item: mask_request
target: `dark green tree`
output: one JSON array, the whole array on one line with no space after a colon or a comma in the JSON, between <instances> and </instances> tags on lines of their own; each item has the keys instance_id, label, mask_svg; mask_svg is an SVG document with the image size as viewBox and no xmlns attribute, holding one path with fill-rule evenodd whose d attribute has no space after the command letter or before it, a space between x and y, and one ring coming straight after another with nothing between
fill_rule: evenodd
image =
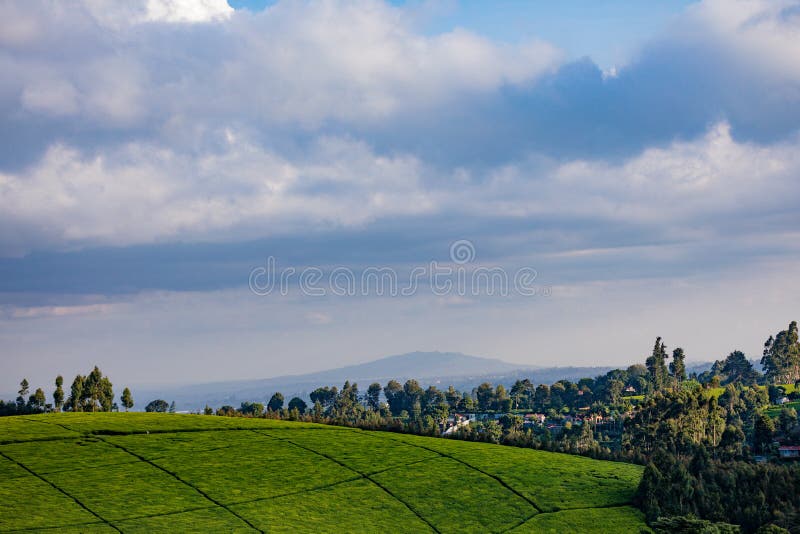
<instances>
[{"instance_id":1,"label":"dark green tree","mask_svg":"<svg viewBox=\"0 0 800 534\"><path fill-rule=\"evenodd\" d=\"M541 412L545 412L550 406L550 387L545 384L541 384L536 387L534 394L534 404L533 409Z\"/></svg>"},{"instance_id":2,"label":"dark green tree","mask_svg":"<svg viewBox=\"0 0 800 534\"><path fill-rule=\"evenodd\" d=\"M56 412L61 411L64 401L63 378L61 375L58 375L55 380L55 384L56 388L53 394L54 406Z\"/></svg>"},{"instance_id":3,"label":"dark green tree","mask_svg":"<svg viewBox=\"0 0 800 534\"><path fill-rule=\"evenodd\" d=\"M653 391L660 391L666 386L668 374L666 364L667 353L666 350L666 345L662 342L661 337L657 337L651 356L647 358L645 363L648 373L649 382Z\"/></svg>"},{"instance_id":4,"label":"dark green tree","mask_svg":"<svg viewBox=\"0 0 800 534\"><path fill-rule=\"evenodd\" d=\"M755 448L757 452L765 452L774 439L775 427L771 418L763 413L759 413L756 418L754 430L754 435L753 439Z\"/></svg>"},{"instance_id":5,"label":"dark green tree","mask_svg":"<svg viewBox=\"0 0 800 534\"><path fill-rule=\"evenodd\" d=\"M26 398L29 393L29 384L26 378L24 377L20 383L20 388L18 391L18 396L16 400L18 408L21 410L23 409L26 403Z\"/></svg>"},{"instance_id":6,"label":"dark green tree","mask_svg":"<svg viewBox=\"0 0 800 534\"><path fill-rule=\"evenodd\" d=\"M407 380L403 387L403 401L404 409L410 412L416 412L418 416L413 418L416 420L421 413L422 400L424 392L417 380Z\"/></svg>"},{"instance_id":7,"label":"dark green tree","mask_svg":"<svg viewBox=\"0 0 800 534\"><path fill-rule=\"evenodd\" d=\"M741 382L749 385L757 382L759 375L754 369L752 365L743 352L737 350L731 353L723 362L722 373L725 377L725 383L730 383Z\"/></svg>"},{"instance_id":8,"label":"dark green tree","mask_svg":"<svg viewBox=\"0 0 800 534\"><path fill-rule=\"evenodd\" d=\"M232 417L236 415L236 409L229 405L225 405L216 410L216 416L223 416Z\"/></svg>"},{"instance_id":9,"label":"dark green tree","mask_svg":"<svg viewBox=\"0 0 800 534\"><path fill-rule=\"evenodd\" d=\"M767 379L774 384L783 383L793 383L800 379L800 343L798 339L798 327L796 321L792 321L788 329L778 333L775 338L771 337L766 341L761 362Z\"/></svg>"},{"instance_id":10,"label":"dark green tree","mask_svg":"<svg viewBox=\"0 0 800 534\"><path fill-rule=\"evenodd\" d=\"M163 413L167 412L169 408L169 404L165 400L161 399L157 399L148 403L145 408L145 412L152 412Z\"/></svg>"},{"instance_id":11,"label":"dark green tree","mask_svg":"<svg viewBox=\"0 0 800 534\"><path fill-rule=\"evenodd\" d=\"M82 410L81 398L83 398L84 380L82 375L77 375L73 381L70 389L71 393L67 403L72 412L77 412Z\"/></svg>"},{"instance_id":12,"label":"dark green tree","mask_svg":"<svg viewBox=\"0 0 800 534\"><path fill-rule=\"evenodd\" d=\"M478 410L483 411L487 411L492 409L494 402L494 390L491 384L487 382L484 382L477 387L475 391L478 406Z\"/></svg>"},{"instance_id":13,"label":"dark green tree","mask_svg":"<svg viewBox=\"0 0 800 534\"><path fill-rule=\"evenodd\" d=\"M113 385L107 377L103 376L100 381L100 395L99 400L101 408L105 413L114 410L114 398Z\"/></svg>"},{"instance_id":14,"label":"dark green tree","mask_svg":"<svg viewBox=\"0 0 800 534\"><path fill-rule=\"evenodd\" d=\"M379 408L380 403L379 403L381 391L382 389L379 383L375 382L375 383L370 384L367 390L366 397L367 404L370 409L377 411Z\"/></svg>"},{"instance_id":15,"label":"dark green tree","mask_svg":"<svg viewBox=\"0 0 800 534\"><path fill-rule=\"evenodd\" d=\"M318 388L311 392L310 396L312 403L320 403L324 410L331 407L335 401L338 395L338 390L335 386L330 388L326 386Z\"/></svg>"},{"instance_id":16,"label":"dark green tree","mask_svg":"<svg viewBox=\"0 0 800 534\"><path fill-rule=\"evenodd\" d=\"M264 411L264 404L257 402L248 402L246 401L241 403L240 409L239 411L244 415L255 416L257 417L262 415Z\"/></svg>"},{"instance_id":17,"label":"dark green tree","mask_svg":"<svg viewBox=\"0 0 800 534\"><path fill-rule=\"evenodd\" d=\"M391 412L394 417L399 416L404 407L403 399L404 397L403 392L403 388L400 383L394 380L390 380L384 388L384 393Z\"/></svg>"},{"instance_id":18,"label":"dark green tree","mask_svg":"<svg viewBox=\"0 0 800 534\"><path fill-rule=\"evenodd\" d=\"M673 350L673 358L669 365L669 369L672 376L678 386L686 379L685 354L682 348L679 347Z\"/></svg>"},{"instance_id":19,"label":"dark green tree","mask_svg":"<svg viewBox=\"0 0 800 534\"><path fill-rule=\"evenodd\" d=\"M121 403L124 408L126 412L135 405L129 388L125 387L123 391L121 398Z\"/></svg>"},{"instance_id":20,"label":"dark green tree","mask_svg":"<svg viewBox=\"0 0 800 534\"><path fill-rule=\"evenodd\" d=\"M267 406L269 411L274 412L278 412L283 408L284 402L284 397L282 393L277 392L272 395L269 401Z\"/></svg>"},{"instance_id":21,"label":"dark green tree","mask_svg":"<svg viewBox=\"0 0 800 534\"><path fill-rule=\"evenodd\" d=\"M298 397L293 397L288 404L288 408L291 412L291 410L297 410L301 414L305 413L307 409L307 403L302 399Z\"/></svg>"},{"instance_id":22,"label":"dark green tree","mask_svg":"<svg viewBox=\"0 0 800 534\"><path fill-rule=\"evenodd\" d=\"M109 379L103 375L98 366L95 366L91 372L86 376L82 378L82 387L80 399L80 403L84 411L90 411L94 412L99 410L107 412L111 411L113 407L114 401L113 387Z\"/></svg>"},{"instance_id":23,"label":"dark green tree","mask_svg":"<svg viewBox=\"0 0 800 534\"><path fill-rule=\"evenodd\" d=\"M38 411L42 411L45 409L46 401L46 397L44 392L41 388L37 388L34 394L30 396L29 405L33 410Z\"/></svg>"}]
</instances>

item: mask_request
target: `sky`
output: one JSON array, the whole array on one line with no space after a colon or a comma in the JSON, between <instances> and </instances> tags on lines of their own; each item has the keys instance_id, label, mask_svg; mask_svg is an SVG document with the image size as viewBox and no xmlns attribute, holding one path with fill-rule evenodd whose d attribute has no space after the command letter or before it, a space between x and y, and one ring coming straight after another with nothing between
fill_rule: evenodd
<instances>
[{"instance_id":1,"label":"sky","mask_svg":"<svg viewBox=\"0 0 800 534\"><path fill-rule=\"evenodd\" d=\"M800 175L800 2L787 0L621 1L299 1L77 0L69 2L5 2L0 5L0 276L0 392L13 392L23 375L37 388L99 365L117 385L166 384L267 377L332 368L416 350L459 351L529 365L627 365L645 360L657 335L696 362L720 359L735 349L757 359L766 338L800 317L800 212L797 191ZM377 291L385 276L416 283L411 291ZM450 268L450 287L427 275ZM266 281L283 276L287 285L266 292ZM355 290L340 290L352 278Z\"/></svg>"}]
</instances>

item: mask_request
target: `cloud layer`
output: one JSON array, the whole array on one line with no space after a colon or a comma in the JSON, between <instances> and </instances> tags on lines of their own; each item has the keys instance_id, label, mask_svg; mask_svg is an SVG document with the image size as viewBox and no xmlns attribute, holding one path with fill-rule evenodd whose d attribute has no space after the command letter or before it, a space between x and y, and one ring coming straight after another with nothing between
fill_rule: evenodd
<instances>
[{"instance_id":1,"label":"cloud layer","mask_svg":"<svg viewBox=\"0 0 800 534\"><path fill-rule=\"evenodd\" d=\"M114 316L125 299L163 290L179 303L176 291L220 291L246 284L247 271L271 253L287 265L388 265L400 268L446 258L449 243L459 238L475 241L480 262L508 266L532 265L567 299L606 284L635 284L642 279L666 280L678 285L700 273L735 281L766 263L778 262L786 273L800 260L797 235L800 212L793 194L800 171L800 2L792 0L706 0L692 5L618 70L604 72L589 58L574 58L535 36L503 43L462 27L429 33L417 9L368 0L278 2L261 12L233 11L224 1L142 0L133 2L74 1L0 4L0 267L0 301L3 324ZM343 337L355 335L338 321L337 309L298 308L297 320L306 326L343 328ZM497 328L510 320L505 311L487 319ZM229 296L221 297L228 313L236 315Z\"/></svg>"}]
</instances>

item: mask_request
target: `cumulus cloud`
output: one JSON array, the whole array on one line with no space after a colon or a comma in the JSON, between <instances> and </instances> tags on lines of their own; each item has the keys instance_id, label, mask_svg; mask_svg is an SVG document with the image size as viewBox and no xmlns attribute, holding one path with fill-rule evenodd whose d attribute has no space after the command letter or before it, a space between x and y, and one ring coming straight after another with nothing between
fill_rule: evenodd
<instances>
[{"instance_id":1,"label":"cumulus cloud","mask_svg":"<svg viewBox=\"0 0 800 534\"><path fill-rule=\"evenodd\" d=\"M790 80L795 83L800 82L800 3L795 0L741 0L733 6L727 0L707 0L690 7L683 21L688 27L685 33L712 43L720 43L739 59L745 59L754 71L777 78Z\"/></svg>"},{"instance_id":2,"label":"cumulus cloud","mask_svg":"<svg viewBox=\"0 0 800 534\"><path fill-rule=\"evenodd\" d=\"M422 185L420 163L412 156L383 157L372 153L364 143L344 139L320 138L302 160L293 161L249 143L227 130L228 145L218 151L191 156L149 144L129 143L98 154L86 154L73 147L57 145L50 148L40 163L20 174L0 174L0 205L4 231L0 237L6 252L60 244L85 245L128 245L178 239L200 240L211 237L241 239L327 225L349 226L362 224L381 216L411 215L431 211L435 206Z\"/></svg>"},{"instance_id":3,"label":"cumulus cloud","mask_svg":"<svg viewBox=\"0 0 800 534\"><path fill-rule=\"evenodd\" d=\"M546 43L534 41L517 46L499 45L470 32L458 29L441 35L425 36L415 33L403 11L375 2L315 3L279 3L261 16L236 18L232 25L240 41L236 43L236 54L223 64L224 83L236 91L233 96L254 104L254 111L263 114L265 119L292 120L314 123L327 119L354 121L388 118L405 110L431 107L464 92L470 93L490 91L507 84L524 84L551 70L560 57L559 51Z\"/></svg>"},{"instance_id":4,"label":"cumulus cloud","mask_svg":"<svg viewBox=\"0 0 800 534\"><path fill-rule=\"evenodd\" d=\"M787 201L777 192L790 188L796 174L800 169L800 138L768 146L736 141L732 136L729 123L722 122L712 126L702 138L692 141L677 141L664 148L651 148L619 165L611 165L602 161L573 161L560 165L555 174L555 180L560 186L581 192L585 197L606 200L602 205L593 205L591 209L596 213L601 209L608 217L657 222L679 221L685 217L706 217L712 214L746 212L763 214L769 207L786 207ZM658 209L667 205L670 209Z\"/></svg>"},{"instance_id":5,"label":"cumulus cloud","mask_svg":"<svg viewBox=\"0 0 800 534\"><path fill-rule=\"evenodd\" d=\"M220 21L230 18L234 11L228 4L226 0L135 0L127 2L116 2L112 0L84 0L83 4L93 18L103 25L115 29L127 26L151 22L176 23L200 23Z\"/></svg>"},{"instance_id":6,"label":"cumulus cloud","mask_svg":"<svg viewBox=\"0 0 800 534\"><path fill-rule=\"evenodd\" d=\"M514 46L497 44L463 29L429 37L416 32L406 12L374 0L282 2L260 13L242 12L234 14L223 0L198 2L167 0L125 3L90 0L70 6L38 4L22 9L6 5L0 33L7 33L7 72L14 73L16 88L8 97L21 100L29 113L72 114L80 108L80 118L96 126L109 118L124 124L184 114L215 119L220 114L245 120L318 124L328 120L384 119L408 109L429 108L459 93L487 92L507 84L526 84L553 68L561 54L548 43L533 41ZM72 87L59 103L53 95L67 86Z\"/></svg>"},{"instance_id":7,"label":"cumulus cloud","mask_svg":"<svg viewBox=\"0 0 800 534\"><path fill-rule=\"evenodd\" d=\"M619 240L597 235L601 228L636 227L637 240L717 234L725 217L784 229L790 211L784 194L798 170L798 112L786 104L797 100L795 67L798 21L796 2L704 2L690 9L673 29L613 76L606 76L588 60L565 65L557 48L539 41L503 45L462 29L431 35L418 30L409 11L372 0L281 2L259 13L232 12L224 2L143 1L124 3L89 0L73 3L3 4L0 8L0 65L9 75L0 80L0 127L7 142L0 150L0 254L7 256L42 249L196 241L228 241L347 228L365 229L383 221L454 220L480 229L499 217L586 230L586 221L593 221L592 239ZM750 98L766 85L777 89L763 99ZM586 248L585 238L571 240L578 248Z\"/></svg>"},{"instance_id":8,"label":"cumulus cloud","mask_svg":"<svg viewBox=\"0 0 800 534\"><path fill-rule=\"evenodd\" d=\"M791 198L778 192L790 190L800 168L800 138L768 146L734 140L728 124L721 122L695 141L677 141L666 147L649 149L617 164L599 160L554 161L535 156L483 171L435 168L409 154L377 155L366 142L321 136L300 157L289 158L256 145L243 133L226 128L217 136L224 141L216 150L191 155L147 144L128 143L100 153L88 154L67 145L52 146L40 163L18 174L0 174L0 215L5 231L0 238L5 254L49 246L125 245L184 240L234 240L363 226L382 219L456 215L461 218L584 219L652 228L660 237L672 231L674 237L714 231L718 222L730 217L739 223L772 218L791 209Z\"/></svg>"},{"instance_id":9,"label":"cumulus cloud","mask_svg":"<svg viewBox=\"0 0 800 534\"><path fill-rule=\"evenodd\" d=\"M729 123L723 121L711 126L703 137L690 141L677 140L665 147L651 148L619 162L611 162L601 159L577 159L560 162L536 156L490 169L483 175L463 175L463 169L452 176L454 183L462 182L450 195L450 203L444 208L487 215L509 214L520 217L553 217L591 218L609 222L618 221L633 224L688 226L717 217L768 217L790 208L793 202L779 192L791 189L800 168L800 137L767 146L734 140Z\"/></svg>"}]
</instances>

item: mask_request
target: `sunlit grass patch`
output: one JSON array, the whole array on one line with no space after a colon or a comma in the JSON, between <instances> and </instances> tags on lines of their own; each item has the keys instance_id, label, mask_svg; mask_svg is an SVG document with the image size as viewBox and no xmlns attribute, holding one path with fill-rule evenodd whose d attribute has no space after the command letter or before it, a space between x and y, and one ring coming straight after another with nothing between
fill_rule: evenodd
<instances>
[{"instance_id":1,"label":"sunlit grass patch","mask_svg":"<svg viewBox=\"0 0 800 534\"><path fill-rule=\"evenodd\" d=\"M511 526L537 512L530 504L493 479L448 458L436 458L417 465L397 468L377 474L373 478L426 518L442 532L497 531Z\"/></svg>"},{"instance_id":2,"label":"sunlit grass patch","mask_svg":"<svg viewBox=\"0 0 800 534\"><path fill-rule=\"evenodd\" d=\"M257 527L269 532L402 532L415 533L433 531L428 525L402 504L365 478L308 492L262 501L232 506L232 510L247 518Z\"/></svg>"},{"instance_id":3,"label":"sunlit grass patch","mask_svg":"<svg viewBox=\"0 0 800 534\"><path fill-rule=\"evenodd\" d=\"M600 461L584 457L504 446L502 454L498 454L498 445L443 439L435 440L409 435L400 435L398 439L430 448L452 456L501 479L512 488L535 502L543 511L616 505L630 503L641 476L643 467L619 462Z\"/></svg>"},{"instance_id":4,"label":"sunlit grass patch","mask_svg":"<svg viewBox=\"0 0 800 534\"><path fill-rule=\"evenodd\" d=\"M531 533L542 534L562 534L566 532L589 532L599 534L610 534L651 532L646 526L642 512L630 506L621 507L569 510L538 515L511 531L515 534Z\"/></svg>"}]
</instances>

